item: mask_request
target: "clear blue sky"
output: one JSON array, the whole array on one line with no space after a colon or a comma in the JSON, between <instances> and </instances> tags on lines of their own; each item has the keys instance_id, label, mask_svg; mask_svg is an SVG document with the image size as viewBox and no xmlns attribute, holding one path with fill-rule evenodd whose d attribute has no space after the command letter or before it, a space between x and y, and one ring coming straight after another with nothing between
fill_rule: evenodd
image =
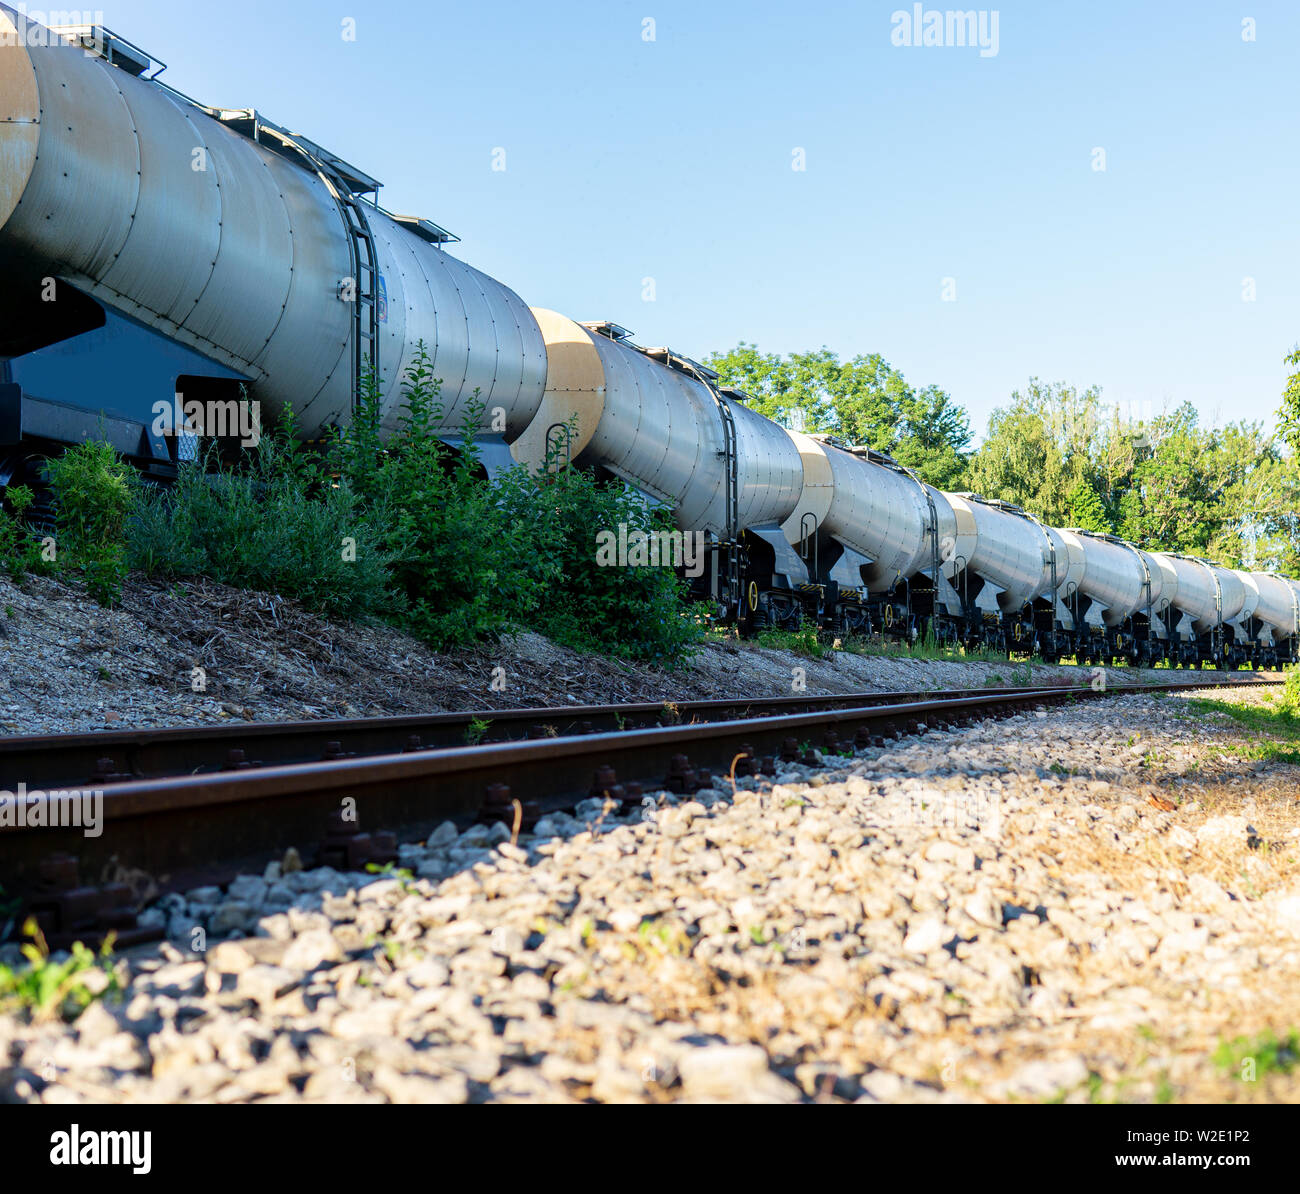
<instances>
[{"instance_id":1,"label":"clear blue sky","mask_svg":"<svg viewBox=\"0 0 1300 1194\"><path fill-rule=\"evenodd\" d=\"M915 384L938 383L970 410L975 431L1029 376L1102 386L1105 399L1138 409L1190 399L1206 421L1273 418L1286 372L1281 358L1300 336L1298 139L1300 7L1294 0L1189 0L1143 3L1004 0L998 6L998 49L894 46L891 15L911 3L646 0L543 4L513 0L387 3L125 0L104 3L105 23L171 64L166 80L210 104L258 108L383 180L386 207L427 216L463 237L456 253L515 288L527 301L583 319L613 318L641 340L698 356L746 340L781 353L825 345L845 356L878 350ZM943 278L956 279L956 302L941 301ZM1257 299L1242 302L1243 278L1255 279ZM1106 150L1106 172L1092 169L1094 146ZM806 151L806 171L791 170L794 148ZM1244 17L1257 21L1254 42L1242 40ZM506 149L506 171L491 169L495 148ZM644 277L655 279L655 301L642 300ZM655 19L655 41L643 39L643 17ZM356 17L356 41L342 36L347 16Z\"/></svg>"}]
</instances>

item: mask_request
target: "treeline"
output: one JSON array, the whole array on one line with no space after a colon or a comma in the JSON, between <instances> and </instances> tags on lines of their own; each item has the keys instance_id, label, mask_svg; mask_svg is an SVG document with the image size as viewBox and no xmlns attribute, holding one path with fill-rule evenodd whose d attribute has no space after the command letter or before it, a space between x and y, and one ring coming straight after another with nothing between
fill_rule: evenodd
<instances>
[{"instance_id":1,"label":"treeline","mask_svg":"<svg viewBox=\"0 0 1300 1194\"><path fill-rule=\"evenodd\" d=\"M1229 566L1284 570L1295 576L1300 565L1300 476L1293 457L1259 424L1241 420L1216 429L1203 427L1190 403L1134 422L1123 418L1117 410L1103 406L1096 388L1081 392L1064 385L1044 385L1035 380L991 417L988 437L968 462L967 481L971 490L1016 503L1052 524L1115 534L1141 546L1201 556Z\"/></svg>"},{"instance_id":2,"label":"treeline","mask_svg":"<svg viewBox=\"0 0 1300 1194\"><path fill-rule=\"evenodd\" d=\"M1102 403L1100 391L1032 380L992 415L985 440L973 452L967 413L938 386L916 389L878 354L842 362L828 350L779 356L744 343L706 359L726 383L746 390L753 408L788 427L831 434L887 453L937 487L1012 502L1054 525L1115 534L1145 547L1199 555L1227 565L1300 573L1300 371L1290 380L1279 422L1289 444L1274 437L1260 424L1241 420L1220 428L1203 427L1191 404L1133 419ZM1300 366L1300 349L1287 360Z\"/></svg>"}]
</instances>

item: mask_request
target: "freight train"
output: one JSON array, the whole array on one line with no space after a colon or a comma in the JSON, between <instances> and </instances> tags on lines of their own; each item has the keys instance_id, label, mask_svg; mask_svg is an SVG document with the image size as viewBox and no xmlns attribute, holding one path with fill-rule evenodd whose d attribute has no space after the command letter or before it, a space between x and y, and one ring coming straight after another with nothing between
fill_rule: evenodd
<instances>
[{"instance_id":1,"label":"freight train","mask_svg":"<svg viewBox=\"0 0 1300 1194\"><path fill-rule=\"evenodd\" d=\"M803 626L1083 661L1271 667L1295 661L1300 637L1300 584L1272 573L1237 570L1079 530L1052 528L1007 503L937 490L885 455L769 422L706 367L667 348L644 348L614 322L577 323L554 311L530 308L510 288L450 255L451 234L429 220L385 211L376 179L255 110L208 108L162 82L163 62L99 25L48 28L0 5L0 486L28 477L39 456L90 436L107 439L146 474L164 479L183 465L188 428L158 415L190 401L254 401L271 415L288 407L308 435L350 423L366 374L377 379L383 428L397 427L404 375L422 344L441 383L447 428L480 416L477 444L487 470L565 462L627 484L673 512L679 528L706 536L709 564L697 583L725 615L748 629Z\"/></svg>"}]
</instances>

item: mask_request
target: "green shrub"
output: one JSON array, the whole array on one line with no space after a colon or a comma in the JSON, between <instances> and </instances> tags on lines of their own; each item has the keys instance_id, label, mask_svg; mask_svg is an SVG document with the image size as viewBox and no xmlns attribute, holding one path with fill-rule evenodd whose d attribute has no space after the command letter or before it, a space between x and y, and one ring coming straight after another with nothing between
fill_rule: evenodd
<instances>
[{"instance_id":1,"label":"green shrub","mask_svg":"<svg viewBox=\"0 0 1300 1194\"><path fill-rule=\"evenodd\" d=\"M218 468L210 451L198 465L183 467L173 488L141 491L129 526L130 564L148 575L168 578L202 575L233 586L277 593L300 600L306 608L346 618L391 611L395 605L375 522L360 498L346 483L334 485L306 460L283 428L269 436L236 468Z\"/></svg>"},{"instance_id":2,"label":"green shrub","mask_svg":"<svg viewBox=\"0 0 1300 1194\"><path fill-rule=\"evenodd\" d=\"M67 449L63 455L47 461L47 476L57 502L57 521L61 549L81 554L107 544L119 544L123 541L125 526L131 503L131 473L110 445L101 441L87 441Z\"/></svg>"},{"instance_id":3,"label":"green shrub","mask_svg":"<svg viewBox=\"0 0 1300 1194\"><path fill-rule=\"evenodd\" d=\"M685 658L703 638L704 628L699 612L687 606L687 583L669 567L602 567L598 561L598 535L605 531L617 536L621 524L629 537L638 532L669 532L674 525L666 509L650 510L642 497L620 483L602 484L586 472L568 468L534 477L519 469L501 482L503 508L508 520L528 523L533 557L550 566L541 576L546 591L534 621L538 629L556 641L575 648L628 659L669 663Z\"/></svg>"},{"instance_id":4,"label":"green shrub","mask_svg":"<svg viewBox=\"0 0 1300 1194\"><path fill-rule=\"evenodd\" d=\"M40 541L25 523L25 514L35 499L30 487L19 485L7 488L3 494L4 502L0 506L0 571L7 572L14 581L21 581L28 572L44 572L49 570L43 561Z\"/></svg>"},{"instance_id":5,"label":"green shrub","mask_svg":"<svg viewBox=\"0 0 1300 1194\"><path fill-rule=\"evenodd\" d=\"M89 593L104 606L120 603L122 585L127 571L125 537L126 523L132 506L132 472L106 441L87 441L69 448L62 456L47 461L46 475L55 499L58 558L60 566L79 567L83 572Z\"/></svg>"},{"instance_id":6,"label":"green shrub","mask_svg":"<svg viewBox=\"0 0 1300 1194\"><path fill-rule=\"evenodd\" d=\"M467 646L517 627L535 627L563 644L625 658L675 663L703 637L702 619L685 603L685 584L668 568L600 567L596 556L599 532L670 530L672 519L621 484L607 485L578 470L545 467L537 477L518 467L489 482L480 464L476 436L484 408L477 392L467 406L457 449L446 444L445 406L422 343L402 380L403 406L391 437L382 441L380 386L367 376L351 426L335 435L323 457L302 450L288 417L235 467L220 464L211 453L181 473L172 489L139 488L127 528L130 564L150 575L172 578L200 574L235 586L279 592L324 613L347 617L381 613L439 650Z\"/></svg>"},{"instance_id":7,"label":"green shrub","mask_svg":"<svg viewBox=\"0 0 1300 1194\"><path fill-rule=\"evenodd\" d=\"M474 436L483 408L476 394L468 406L461 432L463 450L456 452L439 437L445 411L422 344L403 379L403 406L397 429L386 448L380 447L378 398L370 385L351 427L341 436L333 454L339 472L370 501L382 524L393 584L406 603L405 625L413 633L438 649L465 646L503 631L536 608L542 593L536 576L527 564L530 531L526 520L515 522L504 518L497 491L481 474Z\"/></svg>"},{"instance_id":8,"label":"green shrub","mask_svg":"<svg viewBox=\"0 0 1300 1194\"><path fill-rule=\"evenodd\" d=\"M1292 668L1286 674L1282 691L1278 699L1279 712L1285 716L1295 721L1300 721L1300 669Z\"/></svg>"},{"instance_id":9,"label":"green shrub","mask_svg":"<svg viewBox=\"0 0 1300 1194\"><path fill-rule=\"evenodd\" d=\"M755 640L759 646L785 650L811 658L820 659L825 657L828 651L820 638L816 625L801 625L797 630L789 630L770 628L759 631Z\"/></svg>"},{"instance_id":10,"label":"green shrub","mask_svg":"<svg viewBox=\"0 0 1300 1194\"><path fill-rule=\"evenodd\" d=\"M458 450L451 449L438 434L446 430L439 386L422 343L403 379L404 404L397 429L385 448L379 438L379 399L372 381L366 386L358 416L331 453L336 470L379 511L395 584L407 600L406 626L436 648L464 646L517 626L530 626L569 646L637 660L677 661L703 635L701 624L684 602L685 586L669 568L614 568L597 566L597 533L603 530L665 530L672 524L666 511L650 512L641 498L621 485L602 485L583 471L545 467L537 477L518 467L489 482L480 466L475 436L484 409L477 392L466 408Z\"/></svg>"},{"instance_id":11,"label":"green shrub","mask_svg":"<svg viewBox=\"0 0 1300 1194\"><path fill-rule=\"evenodd\" d=\"M21 952L28 962L25 966L12 967L0 962L0 1012L26 1011L38 1020L60 1016L72 1020L97 997L121 992L121 982L117 966L111 962L113 935L109 935L102 946L99 957L81 942L74 942L68 957L62 960L53 959L44 937L34 919L29 918L24 927L24 934L33 938L34 944L22 945Z\"/></svg>"}]
</instances>

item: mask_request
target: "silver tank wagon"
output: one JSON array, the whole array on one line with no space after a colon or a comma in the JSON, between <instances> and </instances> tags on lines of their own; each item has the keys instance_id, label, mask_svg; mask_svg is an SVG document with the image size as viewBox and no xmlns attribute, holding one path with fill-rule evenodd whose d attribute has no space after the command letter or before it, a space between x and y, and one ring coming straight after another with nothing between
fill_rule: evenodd
<instances>
[{"instance_id":1,"label":"silver tank wagon","mask_svg":"<svg viewBox=\"0 0 1300 1194\"><path fill-rule=\"evenodd\" d=\"M789 543L800 543L811 528L847 549L854 576L845 567L841 582L882 594L918 572L932 570L938 544L956 541L956 521L943 495L878 453L848 450L827 437L790 433L803 461L804 486L799 501L783 529Z\"/></svg>"},{"instance_id":2,"label":"silver tank wagon","mask_svg":"<svg viewBox=\"0 0 1300 1194\"><path fill-rule=\"evenodd\" d=\"M552 311L535 310L548 353L548 384L538 415L511 448L516 460L536 470L558 453L574 464L603 467L674 511L678 526L724 539L729 535L723 408L734 423L736 474L735 530L763 531L770 541L794 508L801 491L803 474L799 451L786 431L739 402L710 388L711 372L666 349L643 349L632 342L628 331L608 322L582 325Z\"/></svg>"},{"instance_id":3,"label":"silver tank wagon","mask_svg":"<svg viewBox=\"0 0 1300 1194\"><path fill-rule=\"evenodd\" d=\"M1165 590L1176 588L1176 576L1171 569L1167 572L1151 555L1118 538L1075 529L1060 533L1079 545L1084 563L1078 590L1097 610L1097 620L1106 627L1115 627L1134 614L1150 612L1153 618L1159 618L1169 607L1173 594Z\"/></svg>"},{"instance_id":4,"label":"silver tank wagon","mask_svg":"<svg viewBox=\"0 0 1300 1194\"><path fill-rule=\"evenodd\" d=\"M453 433L460 428L466 402L476 389L486 409L480 426L511 438L523 430L541 403L546 363L541 333L515 292L439 248L447 235L426 222L390 215L359 196L380 185L327 152L248 111L205 108L147 76L147 55L138 74L42 29L10 9L0 11L0 100L0 255L11 285L36 285L48 274L114 311L231 370L270 408L292 407L306 433L351 420L355 379L352 355L357 302L373 299L385 427L396 426L401 378L420 340L428 347ZM359 219L368 226L368 239L350 230Z\"/></svg>"},{"instance_id":5,"label":"silver tank wagon","mask_svg":"<svg viewBox=\"0 0 1300 1194\"><path fill-rule=\"evenodd\" d=\"M1052 593L1053 569L1053 548L1057 542L1043 525L1018 508L968 493L944 493L944 497L952 510L957 533L949 568L954 576L963 568L995 589L996 607L1006 613L1016 612L1035 599ZM1058 559L1055 581L1059 587L1065 574Z\"/></svg>"},{"instance_id":6,"label":"silver tank wagon","mask_svg":"<svg viewBox=\"0 0 1300 1194\"><path fill-rule=\"evenodd\" d=\"M1300 587L1287 579L1272 573L1254 572L1248 574L1258 594L1254 615L1260 622L1271 629L1271 640L1275 643L1281 643L1300 635Z\"/></svg>"},{"instance_id":7,"label":"silver tank wagon","mask_svg":"<svg viewBox=\"0 0 1300 1194\"><path fill-rule=\"evenodd\" d=\"M1172 569L1177 577L1177 592L1173 602L1175 609L1183 615L1172 629L1182 638L1211 632L1240 615L1246 602L1246 589L1241 580L1232 570L1195 558L1172 553L1152 552L1152 556Z\"/></svg>"}]
</instances>

